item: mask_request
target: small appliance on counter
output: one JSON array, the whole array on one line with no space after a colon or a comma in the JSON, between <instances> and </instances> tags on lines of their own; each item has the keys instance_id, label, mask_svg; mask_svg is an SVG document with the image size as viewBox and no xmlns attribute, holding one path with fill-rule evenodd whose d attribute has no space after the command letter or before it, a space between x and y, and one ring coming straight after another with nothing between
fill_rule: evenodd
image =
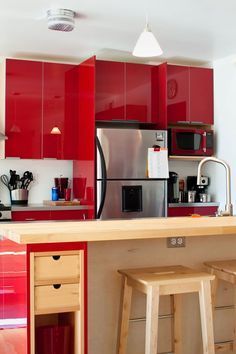
<instances>
[{"instance_id":1,"label":"small appliance on counter","mask_svg":"<svg viewBox=\"0 0 236 354\"><path fill-rule=\"evenodd\" d=\"M195 192L195 196L194 201L197 202L204 202L202 203L210 202L210 196L207 192L207 189L209 185L210 181L209 177L205 176L202 176L201 179L201 185L197 185L197 176L187 176L187 188L188 192Z\"/></svg>"},{"instance_id":2,"label":"small appliance on counter","mask_svg":"<svg viewBox=\"0 0 236 354\"><path fill-rule=\"evenodd\" d=\"M168 203L178 203L179 201L179 177L177 173L175 172L169 172L168 187Z\"/></svg>"}]
</instances>

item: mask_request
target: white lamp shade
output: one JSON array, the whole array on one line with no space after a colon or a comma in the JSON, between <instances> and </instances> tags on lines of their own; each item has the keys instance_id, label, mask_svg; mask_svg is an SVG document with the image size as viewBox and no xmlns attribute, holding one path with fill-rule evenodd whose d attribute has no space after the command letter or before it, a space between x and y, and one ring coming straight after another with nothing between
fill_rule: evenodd
<instances>
[{"instance_id":1,"label":"white lamp shade","mask_svg":"<svg viewBox=\"0 0 236 354\"><path fill-rule=\"evenodd\" d=\"M160 46L155 37L148 27L147 25L146 27L139 37L135 46L132 54L135 56L140 57L152 57L161 55L163 52Z\"/></svg>"}]
</instances>

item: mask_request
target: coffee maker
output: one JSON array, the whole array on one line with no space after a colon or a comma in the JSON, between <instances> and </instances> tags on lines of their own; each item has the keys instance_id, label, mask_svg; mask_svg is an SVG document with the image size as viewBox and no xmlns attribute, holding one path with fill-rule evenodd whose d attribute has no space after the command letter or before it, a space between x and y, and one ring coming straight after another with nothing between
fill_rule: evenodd
<instances>
[{"instance_id":1,"label":"coffee maker","mask_svg":"<svg viewBox=\"0 0 236 354\"><path fill-rule=\"evenodd\" d=\"M168 203L178 203L179 201L179 177L177 173L175 172L169 172L168 187Z\"/></svg>"},{"instance_id":2,"label":"coffee maker","mask_svg":"<svg viewBox=\"0 0 236 354\"><path fill-rule=\"evenodd\" d=\"M187 176L187 191L196 191L196 197L195 201L198 202L206 202L206 200L202 200L202 195L206 195L207 193L207 189L209 185L210 181L209 177L205 176L202 176L201 179L201 184L199 185L197 185L197 176Z\"/></svg>"}]
</instances>

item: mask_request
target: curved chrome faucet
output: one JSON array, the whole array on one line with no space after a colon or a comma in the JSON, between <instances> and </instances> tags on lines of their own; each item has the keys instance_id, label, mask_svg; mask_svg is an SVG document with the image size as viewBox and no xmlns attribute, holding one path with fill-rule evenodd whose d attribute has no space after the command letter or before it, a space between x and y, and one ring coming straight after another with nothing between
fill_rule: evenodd
<instances>
[{"instance_id":1,"label":"curved chrome faucet","mask_svg":"<svg viewBox=\"0 0 236 354\"><path fill-rule=\"evenodd\" d=\"M209 157L205 158L200 162L198 166L197 183L199 185L201 184L200 180L201 176L201 171L203 164L204 164L209 161L212 161L220 164L224 166L226 171L226 201L225 210L221 211L218 212L218 216L229 216L233 215L233 206L231 203L231 185L230 172L230 168L228 164L224 161L214 157Z\"/></svg>"}]
</instances>

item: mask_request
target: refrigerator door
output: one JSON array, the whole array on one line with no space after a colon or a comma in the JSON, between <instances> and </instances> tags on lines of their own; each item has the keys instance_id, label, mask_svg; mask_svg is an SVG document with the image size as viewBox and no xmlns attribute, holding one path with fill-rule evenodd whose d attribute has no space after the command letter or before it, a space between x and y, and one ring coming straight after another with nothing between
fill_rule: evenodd
<instances>
[{"instance_id":1,"label":"refrigerator door","mask_svg":"<svg viewBox=\"0 0 236 354\"><path fill-rule=\"evenodd\" d=\"M102 129L98 128L97 131L97 136L100 142L102 150L104 155L107 175L107 179L121 179L125 178L130 179L138 178L142 179L147 178L147 164L148 148L150 148L154 145L158 145L161 147L167 147L167 132L163 130L163 131L131 129L110 129L106 128ZM98 180L100 177L98 174L97 176Z\"/></svg>"},{"instance_id":2,"label":"refrigerator door","mask_svg":"<svg viewBox=\"0 0 236 354\"><path fill-rule=\"evenodd\" d=\"M109 180L107 183L107 189L104 204L101 215L101 219L114 219L150 217L163 217L167 215L166 191L167 185L167 181L144 180ZM101 181L97 181L97 189L101 183Z\"/></svg>"}]
</instances>

